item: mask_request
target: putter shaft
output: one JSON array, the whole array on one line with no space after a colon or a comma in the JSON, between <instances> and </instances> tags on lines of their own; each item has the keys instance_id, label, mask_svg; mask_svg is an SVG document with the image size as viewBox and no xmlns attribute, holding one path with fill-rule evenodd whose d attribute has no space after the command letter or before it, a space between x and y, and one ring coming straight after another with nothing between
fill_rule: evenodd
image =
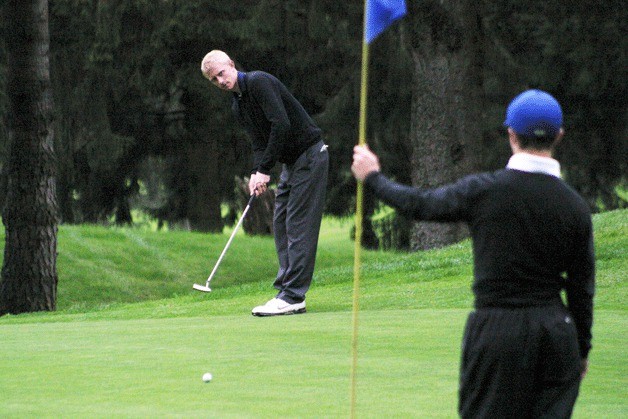
<instances>
[{"instance_id":1,"label":"putter shaft","mask_svg":"<svg viewBox=\"0 0 628 419\"><path fill-rule=\"evenodd\" d=\"M229 239L219 258L209 276L206 282L205 288L209 289L209 285L211 280L216 273L217 269L225 255L235 235L239 229L254 200L255 200L256 196L255 194L252 194L249 200L247 205L244 210ZM200 288L194 287L196 289Z\"/></svg>"}]
</instances>

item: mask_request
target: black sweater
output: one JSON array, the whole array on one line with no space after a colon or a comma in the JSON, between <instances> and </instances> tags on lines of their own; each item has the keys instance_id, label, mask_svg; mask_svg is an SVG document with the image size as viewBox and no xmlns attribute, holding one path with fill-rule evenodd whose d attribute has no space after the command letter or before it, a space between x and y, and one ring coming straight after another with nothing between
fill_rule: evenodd
<instances>
[{"instance_id":1,"label":"black sweater","mask_svg":"<svg viewBox=\"0 0 628 419\"><path fill-rule=\"evenodd\" d=\"M423 190L397 184L380 173L372 173L365 180L365 184L381 199L412 219L430 221L462 221L468 224L472 236L474 260L474 281L475 307L521 307L550 304L560 301L560 290L566 289L567 303L577 326L581 355L585 359L590 349L595 268L591 216L588 206L580 196L559 178L544 174L505 169L496 172L468 176L455 183L437 189Z\"/></svg>"},{"instance_id":2,"label":"black sweater","mask_svg":"<svg viewBox=\"0 0 628 419\"><path fill-rule=\"evenodd\" d=\"M241 94L235 94L232 108L238 120L249 132L252 145L254 162L251 173L258 171L264 174L269 174L276 162L284 163L289 165L293 164L302 153L311 146L319 141L321 137L321 131L301 105L281 82L273 76L267 73L259 71L244 73L239 73L238 82Z\"/></svg>"}]
</instances>

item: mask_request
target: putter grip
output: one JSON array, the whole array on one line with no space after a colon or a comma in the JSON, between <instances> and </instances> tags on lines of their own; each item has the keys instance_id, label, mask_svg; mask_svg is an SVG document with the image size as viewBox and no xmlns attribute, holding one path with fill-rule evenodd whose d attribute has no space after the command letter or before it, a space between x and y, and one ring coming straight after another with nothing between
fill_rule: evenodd
<instances>
[{"instance_id":1,"label":"putter grip","mask_svg":"<svg viewBox=\"0 0 628 419\"><path fill-rule=\"evenodd\" d=\"M256 195L254 192L250 197L249 201L248 202L247 206L250 206L254 201L256 197Z\"/></svg>"}]
</instances>

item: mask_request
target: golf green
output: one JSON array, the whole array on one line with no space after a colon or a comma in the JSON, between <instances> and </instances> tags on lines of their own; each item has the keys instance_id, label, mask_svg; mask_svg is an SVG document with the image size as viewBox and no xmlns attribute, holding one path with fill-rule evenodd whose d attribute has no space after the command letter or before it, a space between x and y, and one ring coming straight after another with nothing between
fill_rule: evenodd
<instances>
[{"instance_id":1,"label":"golf green","mask_svg":"<svg viewBox=\"0 0 628 419\"><path fill-rule=\"evenodd\" d=\"M15 324L0 326L2 345L0 361L0 417L347 417L349 413L351 351L351 314L347 312L310 313L302 315L258 319L247 314L188 318ZM359 331L356 414L360 417L456 417L457 378L460 341L467 310L437 309L363 311L359 317ZM591 362L591 371L584 383L574 417L620 417L626 413L626 353L620 349L627 318L623 312L600 312L598 318L596 345ZM207 372L213 373L213 381L205 384L200 377Z\"/></svg>"}]
</instances>

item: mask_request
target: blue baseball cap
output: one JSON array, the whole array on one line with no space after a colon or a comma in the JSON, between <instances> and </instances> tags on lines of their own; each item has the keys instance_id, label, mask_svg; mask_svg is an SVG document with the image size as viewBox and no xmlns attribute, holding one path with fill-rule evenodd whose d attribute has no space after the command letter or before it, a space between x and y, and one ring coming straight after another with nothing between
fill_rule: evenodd
<instances>
[{"instance_id":1,"label":"blue baseball cap","mask_svg":"<svg viewBox=\"0 0 628 419\"><path fill-rule=\"evenodd\" d=\"M548 93L540 90L533 89L525 91L514 98L509 105L506 112L506 119L503 125L511 128L519 135L534 137L539 137L554 136L558 134L563 122L562 110L557 100Z\"/></svg>"}]
</instances>

